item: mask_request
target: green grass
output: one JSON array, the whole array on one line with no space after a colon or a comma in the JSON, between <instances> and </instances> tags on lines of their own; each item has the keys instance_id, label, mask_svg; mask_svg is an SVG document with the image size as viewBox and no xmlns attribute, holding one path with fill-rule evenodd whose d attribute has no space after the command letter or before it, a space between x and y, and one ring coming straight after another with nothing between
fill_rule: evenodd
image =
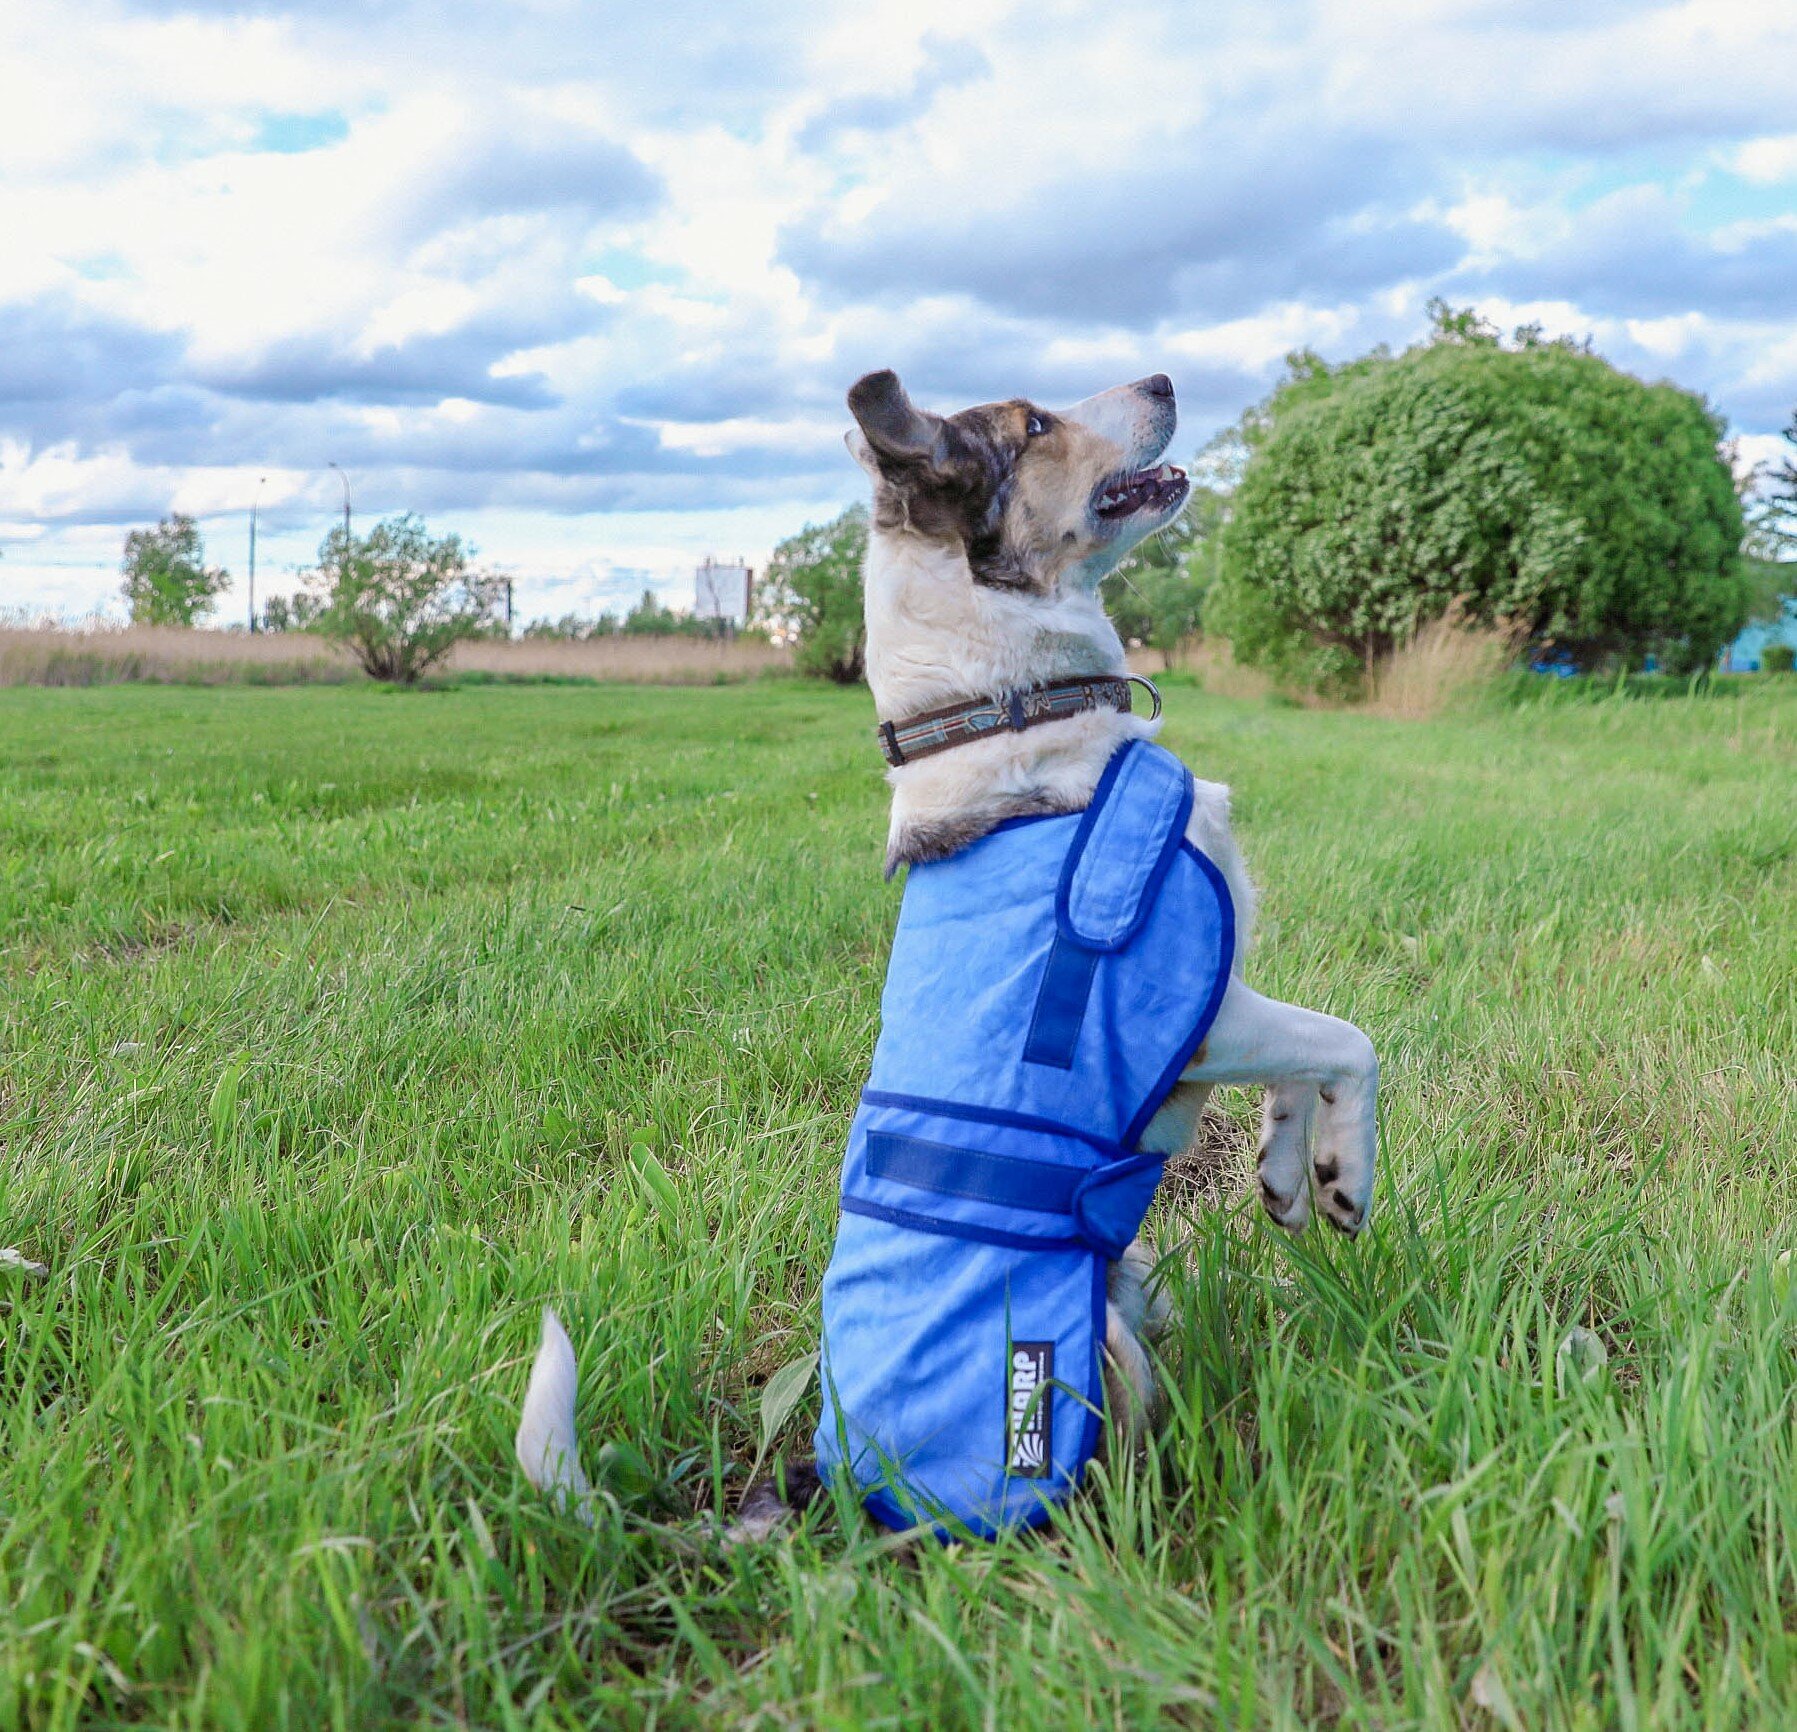
<instances>
[{"instance_id":1,"label":"green grass","mask_svg":"<svg viewBox=\"0 0 1797 1732\"><path fill-rule=\"evenodd\" d=\"M551 688L0 691L0 1234L51 1271L0 1279L0 1727L778 1726L1715 1727L1788 1725L1797 1696L1797 1283L1788 1280L1797 1125L1797 694L1539 705L1418 724L1223 702L1173 682L1167 739L1202 773L1227 781L1266 898L1255 983L1361 1022L1383 1053L1383 1164L1373 1226L1358 1244L1278 1237L1244 1197L1208 1213L1183 1190L1156 1217L1177 1293L1167 1357L1179 1412L1147 1461L1115 1464L1046 1536L911 1554L828 1506L788 1541L726 1555L706 1522L757 1451L761 1380L813 1346L841 1140L870 1050L897 888L880 880L883 804L865 694L777 683L705 691ZM596 1532L555 1515L513 1471L509 1434L543 1302L560 1308L581 1351L586 1459L607 1490ZM1599 1376L1557 1388L1555 1351L1576 1325L1608 1346Z\"/></svg>"}]
</instances>

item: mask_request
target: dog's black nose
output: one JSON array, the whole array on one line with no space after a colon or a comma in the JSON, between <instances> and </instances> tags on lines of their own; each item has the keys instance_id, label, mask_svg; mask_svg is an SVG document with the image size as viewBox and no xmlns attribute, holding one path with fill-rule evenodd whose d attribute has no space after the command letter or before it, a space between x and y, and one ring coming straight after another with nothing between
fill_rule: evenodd
<instances>
[{"instance_id":1,"label":"dog's black nose","mask_svg":"<svg viewBox=\"0 0 1797 1732\"><path fill-rule=\"evenodd\" d=\"M1173 383L1167 375L1158 373L1139 381L1138 388L1148 395L1171 400L1175 395Z\"/></svg>"}]
</instances>

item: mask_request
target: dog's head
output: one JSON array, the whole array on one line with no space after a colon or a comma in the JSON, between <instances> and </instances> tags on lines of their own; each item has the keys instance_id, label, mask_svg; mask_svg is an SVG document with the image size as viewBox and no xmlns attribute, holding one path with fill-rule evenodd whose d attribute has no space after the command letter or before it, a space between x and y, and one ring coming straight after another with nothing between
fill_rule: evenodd
<instances>
[{"instance_id":1,"label":"dog's head","mask_svg":"<svg viewBox=\"0 0 1797 1732\"><path fill-rule=\"evenodd\" d=\"M847 395L859 431L849 434L850 449L875 482L875 530L909 535L963 551L971 583L1026 599L1056 601L1072 592L1090 592L1132 546L1176 517L1190 490L1183 470L1159 463L1178 421L1173 386L1162 374L1099 393L1065 410L1049 410L1022 399L974 407L946 417L915 407L891 370L863 376Z\"/></svg>"}]
</instances>

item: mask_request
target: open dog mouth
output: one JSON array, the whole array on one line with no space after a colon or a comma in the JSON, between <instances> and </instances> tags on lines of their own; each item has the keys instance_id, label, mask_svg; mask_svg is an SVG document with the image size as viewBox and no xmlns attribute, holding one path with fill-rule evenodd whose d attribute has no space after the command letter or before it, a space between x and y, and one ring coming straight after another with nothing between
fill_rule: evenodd
<instances>
[{"instance_id":1,"label":"open dog mouth","mask_svg":"<svg viewBox=\"0 0 1797 1732\"><path fill-rule=\"evenodd\" d=\"M1161 464L1150 468L1113 477L1100 488L1093 501L1094 514L1103 521L1117 521L1144 511L1160 512L1170 510L1182 502L1188 489L1186 472L1174 465Z\"/></svg>"}]
</instances>

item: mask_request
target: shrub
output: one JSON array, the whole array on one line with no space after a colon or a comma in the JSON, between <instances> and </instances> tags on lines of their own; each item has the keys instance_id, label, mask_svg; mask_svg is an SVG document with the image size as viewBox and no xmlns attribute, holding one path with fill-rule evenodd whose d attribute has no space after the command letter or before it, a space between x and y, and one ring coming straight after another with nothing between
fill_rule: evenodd
<instances>
[{"instance_id":1,"label":"shrub","mask_svg":"<svg viewBox=\"0 0 1797 1732\"><path fill-rule=\"evenodd\" d=\"M1775 642L1764 645L1760 657L1761 670L1767 673L1790 673L1797 662L1797 649L1788 643Z\"/></svg>"},{"instance_id":2,"label":"shrub","mask_svg":"<svg viewBox=\"0 0 1797 1732\"><path fill-rule=\"evenodd\" d=\"M309 628L346 646L371 678L411 685L463 641L491 632L504 599L504 578L470 569L467 552L457 535L431 539L422 521L410 513L382 521L363 539L343 529L333 530L321 546L319 564L308 580L322 606Z\"/></svg>"},{"instance_id":3,"label":"shrub","mask_svg":"<svg viewBox=\"0 0 1797 1732\"><path fill-rule=\"evenodd\" d=\"M263 611L262 630L268 633L302 633L313 629L325 605L319 597L301 591L287 597L276 595L269 598Z\"/></svg>"},{"instance_id":4,"label":"shrub","mask_svg":"<svg viewBox=\"0 0 1797 1732\"><path fill-rule=\"evenodd\" d=\"M1395 357L1381 351L1335 368L1310 354L1293 357L1288 377L1247 426L1251 452L1223 539L1223 572L1205 623L1231 639L1237 655L1303 685L1353 690L1380 659L1455 606L1475 625L1510 630L1566 649L1582 664L1652 652L1675 670L1706 665L1745 620L1740 503L1718 446L1723 427L1699 399L1668 385L1647 386L1585 350L1524 330L1510 349L1472 315L1437 306L1434 339Z\"/></svg>"}]
</instances>

